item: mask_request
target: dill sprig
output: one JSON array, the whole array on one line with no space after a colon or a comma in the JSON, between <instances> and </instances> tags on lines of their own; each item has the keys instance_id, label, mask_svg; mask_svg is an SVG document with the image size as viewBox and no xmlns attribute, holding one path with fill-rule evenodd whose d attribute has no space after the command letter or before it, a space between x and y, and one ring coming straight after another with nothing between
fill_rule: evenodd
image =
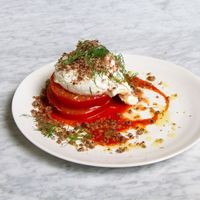
<instances>
[{"instance_id":1,"label":"dill sprig","mask_svg":"<svg viewBox=\"0 0 200 200\"><path fill-rule=\"evenodd\" d=\"M125 64L124 59L122 54L117 54L119 55L114 55L115 60L119 66L120 70L122 73L122 74L126 75L124 74L127 74L127 72L125 68Z\"/></svg>"},{"instance_id":2,"label":"dill sprig","mask_svg":"<svg viewBox=\"0 0 200 200\"><path fill-rule=\"evenodd\" d=\"M93 66L93 64L95 60L95 58L102 58L106 56L109 52L109 51L105 46L101 45L94 46L90 46L90 42L86 40L87 41L79 41L76 49L67 59L63 61L63 64L67 65L71 64L75 61L80 58L82 58L86 61L85 62L89 67L92 73L92 76L94 80L95 85L96 83L96 78L98 74L102 73L103 72L98 72Z\"/></svg>"},{"instance_id":3,"label":"dill sprig","mask_svg":"<svg viewBox=\"0 0 200 200\"><path fill-rule=\"evenodd\" d=\"M106 56L109 52L109 51L105 46L101 45L96 46L88 48L89 49L83 50L83 49L87 47L88 43L80 42L79 42L75 51L65 60L62 62L66 65L68 65L72 63L76 60L82 57L83 57L85 61L88 61L93 58L102 58Z\"/></svg>"},{"instance_id":4,"label":"dill sprig","mask_svg":"<svg viewBox=\"0 0 200 200\"><path fill-rule=\"evenodd\" d=\"M38 121L38 130L40 130L43 134L43 135L48 137L52 137L54 133L57 126L53 125L53 124L41 121Z\"/></svg>"},{"instance_id":5,"label":"dill sprig","mask_svg":"<svg viewBox=\"0 0 200 200\"><path fill-rule=\"evenodd\" d=\"M125 68L125 63L122 54L115 54L111 53L112 58L114 59L120 70L115 73L111 74L110 74L108 70L108 69L102 67L102 69L96 69L95 66L95 61L96 59L105 57L110 51L104 46L99 44L98 41L92 41L87 40L83 41L79 41L76 50L71 53L66 60L63 61L63 64L67 65L71 64L78 59L83 58L85 62L88 66L90 70L95 84L97 85L96 80L97 76L109 75L109 78L118 83L121 83L127 81L128 83L127 77L132 77L137 75L137 73L133 72L132 73L128 72Z\"/></svg>"},{"instance_id":6,"label":"dill sprig","mask_svg":"<svg viewBox=\"0 0 200 200\"><path fill-rule=\"evenodd\" d=\"M123 77L118 77L120 76L114 77L113 78L113 79L120 83L124 81L126 81L129 85L129 79L127 77L131 78L138 75L138 73L136 72L131 71L127 71L125 68L125 64L124 59L122 54L117 54L119 55L113 55L119 67L119 71L122 73Z\"/></svg>"},{"instance_id":7,"label":"dill sprig","mask_svg":"<svg viewBox=\"0 0 200 200\"><path fill-rule=\"evenodd\" d=\"M89 87L90 92L91 96L93 94L92 91L91 87Z\"/></svg>"},{"instance_id":8,"label":"dill sprig","mask_svg":"<svg viewBox=\"0 0 200 200\"><path fill-rule=\"evenodd\" d=\"M50 137L52 137L56 127L55 126L51 126L46 132L45 136Z\"/></svg>"},{"instance_id":9,"label":"dill sprig","mask_svg":"<svg viewBox=\"0 0 200 200\"><path fill-rule=\"evenodd\" d=\"M130 71L128 71L128 75L129 77L133 77L138 75L138 72Z\"/></svg>"},{"instance_id":10,"label":"dill sprig","mask_svg":"<svg viewBox=\"0 0 200 200\"><path fill-rule=\"evenodd\" d=\"M68 142L75 142L79 140L90 139L92 138L92 135L89 133L88 133L86 129L81 126L78 126L74 128L74 131L66 138L70 141Z\"/></svg>"},{"instance_id":11,"label":"dill sprig","mask_svg":"<svg viewBox=\"0 0 200 200\"><path fill-rule=\"evenodd\" d=\"M106 56L109 52L109 51L105 46L101 45L100 46L91 48L92 49L88 50L87 55L88 56L91 58L101 58Z\"/></svg>"},{"instance_id":12,"label":"dill sprig","mask_svg":"<svg viewBox=\"0 0 200 200\"><path fill-rule=\"evenodd\" d=\"M84 52L78 51L74 51L76 52L72 55L68 57L68 59L63 61L64 64L67 65L68 65L72 63L76 60L83 56L84 56Z\"/></svg>"}]
</instances>

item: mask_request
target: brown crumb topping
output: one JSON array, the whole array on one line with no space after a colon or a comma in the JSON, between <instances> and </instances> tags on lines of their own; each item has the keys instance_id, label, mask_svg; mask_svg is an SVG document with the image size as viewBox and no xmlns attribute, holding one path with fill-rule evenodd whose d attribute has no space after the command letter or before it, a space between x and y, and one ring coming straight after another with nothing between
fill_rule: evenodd
<instances>
[{"instance_id":1,"label":"brown crumb topping","mask_svg":"<svg viewBox=\"0 0 200 200\"><path fill-rule=\"evenodd\" d=\"M146 110L148 107L138 104L132 107L127 107L127 112L134 115L131 119L124 116L122 112L116 113L113 118L111 114L106 116L100 117L87 123L82 120L78 122L74 120L71 128L67 128L68 120L67 118L58 115L59 122L53 119L53 118L59 111L56 106L54 107L49 104L47 97L47 88L50 82L47 82L46 87L41 92L40 96L34 97L33 106L31 113L35 120L37 129L42 132L42 134L55 140L60 144L67 143L76 147L77 151L81 152L93 148L97 145L108 146L118 145L116 151L118 154L128 150L127 144L129 139L136 139L136 143L129 143L142 148L146 148L145 141L137 142L140 135L148 132L145 130L146 124L143 126L142 119L140 122L141 117L136 111L135 115L132 109L142 111ZM77 79L72 84L76 84L85 78L94 78L97 74L102 75L106 74L109 78L114 78L119 81L118 77L113 77L113 72L117 72L119 70L123 75L124 81L128 80L128 74L123 67L122 59L111 53L95 39L91 41L87 40L78 43L76 49L69 53L64 53L56 65L56 70L60 71L62 70L67 71L72 70L76 70L78 75ZM132 84L135 94L139 100L149 104L148 99L144 98L142 88L145 87L149 88L150 83L146 82L139 86ZM147 80L154 81L155 77L149 72L147 75ZM149 118L147 124L154 123L157 118ZM126 132L129 128L133 128L135 131L134 135ZM158 114L159 112L150 107L149 109L152 114ZM159 139L155 142L162 143L162 139ZM158 106L154 101L153 105ZM159 96L155 97L159 99ZM50 85L48 91L49 91Z\"/></svg>"},{"instance_id":2,"label":"brown crumb topping","mask_svg":"<svg viewBox=\"0 0 200 200\"><path fill-rule=\"evenodd\" d=\"M75 50L69 53L64 53L58 61L56 65L56 70L60 71L64 71L67 72L71 70L76 70L77 76L78 74L77 79L72 84L76 84L80 81L86 78L94 78L97 74L100 75L106 74L106 76L113 76L113 73L119 69L121 63L120 62L115 55L111 53L103 46L97 41L99 40L86 40L84 41L79 41Z\"/></svg>"},{"instance_id":3,"label":"brown crumb topping","mask_svg":"<svg viewBox=\"0 0 200 200\"><path fill-rule=\"evenodd\" d=\"M116 149L117 154L118 153L122 153L126 151L127 149L127 147L120 147Z\"/></svg>"},{"instance_id":4,"label":"brown crumb topping","mask_svg":"<svg viewBox=\"0 0 200 200\"><path fill-rule=\"evenodd\" d=\"M152 82L155 81L156 78L154 77L156 76L150 75L148 76L147 76L146 80L147 78L147 80Z\"/></svg>"},{"instance_id":5,"label":"brown crumb topping","mask_svg":"<svg viewBox=\"0 0 200 200\"><path fill-rule=\"evenodd\" d=\"M46 90L46 89L47 88L43 89L40 96L35 96L32 104L34 109L31 110L31 115L35 118L36 122L36 126L39 131L41 131L42 134L47 137L51 137L52 139L56 139L58 144L69 141L68 142L68 143L75 146L78 151L85 151L85 150L94 148L95 146L94 142L91 140L92 136L88 133L86 131L80 124L74 124L74 129L70 130L66 129L64 125L60 122L53 120L50 116L51 113L53 108L47 103ZM46 87L49 85L47 83ZM78 140L79 144L77 142Z\"/></svg>"},{"instance_id":6,"label":"brown crumb topping","mask_svg":"<svg viewBox=\"0 0 200 200\"><path fill-rule=\"evenodd\" d=\"M136 135L140 135L144 134L145 130L144 128L140 128L136 130Z\"/></svg>"}]
</instances>

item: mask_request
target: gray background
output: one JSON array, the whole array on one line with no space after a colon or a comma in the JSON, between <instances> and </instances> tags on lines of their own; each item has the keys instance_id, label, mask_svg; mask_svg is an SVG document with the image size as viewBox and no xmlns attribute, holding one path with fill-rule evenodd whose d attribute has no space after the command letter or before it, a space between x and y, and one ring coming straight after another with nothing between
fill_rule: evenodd
<instances>
[{"instance_id":1,"label":"gray background","mask_svg":"<svg viewBox=\"0 0 200 200\"><path fill-rule=\"evenodd\" d=\"M98 200L105 199L125 200L142 199L150 200L161 199L200 199L200 144L196 145L189 151L177 157L157 164L141 167L122 169L104 169L78 165L58 159L40 150L25 139L14 124L11 114L10 105L13 94L18 84L31 72L43 65L57 59L63 51L72 50L78 39L98 39L112 50L125 51L132 53L153 56L179 64L200 76L200 0L135 0L113 1L107 0L96 1L78 0L73 1L65 0L37 0L33 1L17 0L0 0L0 84L1 88L0 95L0 193L0 199L49 199L94 199Z\"/></svg>"}]
</instances>

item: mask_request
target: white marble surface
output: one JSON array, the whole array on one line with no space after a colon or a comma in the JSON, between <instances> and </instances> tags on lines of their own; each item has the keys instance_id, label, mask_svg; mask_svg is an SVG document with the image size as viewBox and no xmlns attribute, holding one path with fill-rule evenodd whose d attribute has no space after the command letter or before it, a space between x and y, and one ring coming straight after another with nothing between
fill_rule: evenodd
<instances>
[{"instance_id":1,"label":"white marble surface","mask_svg":"<svg viewBox=\"0 0 200 200\"><path fill-rule=\"evenodd\" d=\"M12 118L10 107L12 96L18 84L31 72L44 64L55 60L63 51L72 49L78 39L97 38L113 50L128 51L132 53L152 56L168 60L186 67L194 73L200 76L200 0L194 0L134 0L118 0L104 0L100 1L86 0L37 0L33 1L17 0L0 0L0 84L1 88L0 99L0 199L28 200L37 199L53 200L58 199L84 199L133 200L140 199L153 200L160 199L164 200L181 199L200 199L200 143L190 150L177 157L157 164L141 167L122 169L108 169L83 166L60 160L40 150L24 138L15 125Z\"/></svg>"}]
</instances>

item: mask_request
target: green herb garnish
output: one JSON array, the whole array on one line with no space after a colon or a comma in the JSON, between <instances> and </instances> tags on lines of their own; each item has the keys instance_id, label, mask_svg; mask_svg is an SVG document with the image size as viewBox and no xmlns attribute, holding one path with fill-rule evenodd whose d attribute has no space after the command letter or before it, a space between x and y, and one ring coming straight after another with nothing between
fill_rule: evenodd
<instances>
[{"instance_id":1,"label":"green herb garnish","mask_svg":"<svg viewBox=\"0 0 200 200\"><path fill-rule=\"evenodd\" d=\"M116 82L118 83L122 83L122 80L116 76L112 76L111 78Z\"/></svg>"},{"instance_id":2,"label":"green herb garnish","mask_svg":"<svg viewBox=\"0 0 200 200\"><path fill-rule=\"evenodd\" d=\"M90 86L89 88L91 96L93 94Z\"/></svg>"},{"instance_id":3,"label":"green herb garnish","mask_svg":"<svg viewBox=\"0 0 200 200\"><path fill-rule=\"evenodd\" d=\"M74 142L78 140L90 139L92 136L89 132L88 134L87 131L82 126L78 126L74 128L74 132L70 134L67 138L69 141L70 142Z\"/></svg>"},{"instance_id":4,"label":"green herb garnish","mask_svg":"<svg viewBox=\"0 0 200 200\"><path fill-rule=\"evenodd\" d=\"M33 117L31 115L27 114L21 114L20 117L28 117L26 118L31 117Z\"/></svg>"},{"instance_id":5,"label":"green herb garnish","mask_svg":"<svg viewBox=\"0 0 200 200\"><path fill-rule=\"evenodd\" d=\"M68 138L70 142L74 142L78 140L78 136L75 134L71 134L73 135L69 135Z\"/></svg>"},{"instance_id":6,"label":"green herb garnish","mask_svg":"<svg viewBox=\"0 0 200 200\"><path fill-rule=\"evenodd\" d=\"M56 127L55 126L51 126L46 132L45 136L50 137L52 137Z\"/></svg>"},{"instance_id":7,"label":"green herb garnish","mask_svg":"<svg viewBox=\"0 0 200 200\"><path fill-rule=\"evenodd\" d=\"M92 138L92 134L88 133L85 135L85 138L90 139Z\"/></svg>"},{"instance_id":8,"label":"green herb garnish","mask_svg":"<svg viewBox=\"0 0 200 200\"><path fill-rule=\"evenodd\" d=\"M74 55L68 56L70 57L66 60L62 62L66 65L68 65L72 63L76 60L84 55L84 53L80 51L76 51Z\"/></svg>"},{"instance_id":9,"label":"green herb garnish","mask_svg":"<svg viewBox=\"0 0 200 200\"><path fill-rule=\"evenodd\" d=\"M108 49L104 46L99 44L98 41L91 41L87 40L83 41L79 41L76 50L71 53L68 58L62 62L66 65L68 65L80 58L84 59L84 60L86 64L89 68L91 72L91 74L95 84L97 85L96 80L97 76L101 76L101 78L104 74L108 74L111 79L116 82L119 83L126 81L128 82L128 78L126 77L132 77L137 75L138 74L134 72L133 71L131 75L126 71L125 66L124 58L123 58L122 54L111 54L112 58L114 59L116 63L119 68L117 72L113 74L109 75L110 74L107 68L102 66L102 70L101 68L96 68L95 66L95 62L97 58L101 58L105 57L108 53L110 53ZM92 94L91 89L90 87L90 92L92 96Z\"/></svg>"},{"instance_id":10,"label":"green herb garnish","mask_svg":"<svg viewBox=\"0 0 200 200\"><path fill-rule=\"evenodd\" d=\"M72 63L76 60L82 57L88 62L86 63L88 63L90 59L95 58L102 58L106 56L109 52L109 50L105 47L103 45L95 46L97 47L92 47L84 51L81 49L84 48L84 44L86 48L87 43L81 42L79 42L79 44L77 48L72 55L69 56L68 59L67 59L62 62L66 65L68 65Z\"/></svg>"},{"instance_id":11,"label":"green herb garnish","mask_svg":"<svg viewBox=\"0 0 200 200\"><path fill-rule=\"evenodd\" d=\"M94 47L87 52L87 56L89 56L91 58L101 58L106 56L109 52L109 51L106 47L102 46L97 46L99 47Z\"/></svg>"},{"instance_id":12,"label":"green herb garnish","mask_svg":"<svg viewBox=\"0 0 200 200\"><path fill-rule=\"evenodd\" d=\"M48 137L52 137L54 133L57 126L56 126L52 124L41 121L38 121L38 126L39 124L38 129L39 130L43 133L43 135Z\"/></svg>"},{"instance_id":13,"label":"green herb garnish","mask_svg":"<svg viewBox=\"0 0 200 200\"><path fill-rule=\"evenodd\" d=\"M122 55L123 54L117 54L119 55L114 55L114 57L118 64L120 68L120 71L123 72L121 73L125 75L127 72L125 68L125 64L124 59Z\"/></svg>"},{"instance_id":14,"label":"green herb garnish","mask_svg":"<svg viewBox=\"0 0 200 200\"><path fill-rule=\"evenodd\" d=\"M137 76L138 74L138 72L130 71L128 71L128 75L131 77Z\"/></svg>"}]
</instances>

